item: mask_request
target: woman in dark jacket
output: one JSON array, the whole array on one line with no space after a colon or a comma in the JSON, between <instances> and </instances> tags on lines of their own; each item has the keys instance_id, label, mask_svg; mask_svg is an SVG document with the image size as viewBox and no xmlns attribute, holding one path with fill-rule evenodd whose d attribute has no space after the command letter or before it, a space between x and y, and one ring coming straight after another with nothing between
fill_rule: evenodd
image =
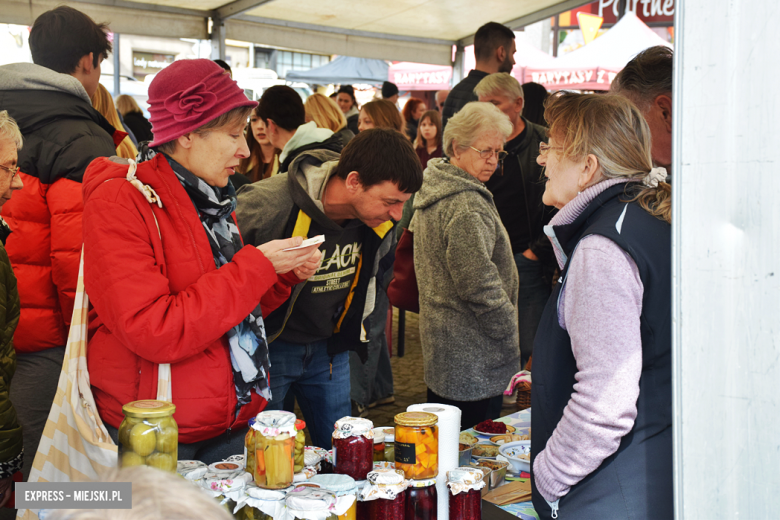
<instances>
[{"instance_id":1,"label":"woman in dark jacket","mask_svg":"<svg viewBox=\"0 0 780 520\"><path fill-rule=\"evenodd\" d=\"M415 98L410 98L403 107L402 111L402 115L406 125L406 132L411 141L414 142L417 136L417 129L420 119L427 108L425 103L423 100Z\"/></svg>"},{"instance_id":2,"label":"woman in dark jacket","mask_svg":"<svg viewBox=\"0 0 780 520\"><path fill-rule=\"evenodd\" d=\"M4 244L10 231L5 223L0 218L0 240L3 244L0 248L0 508L6 504L10 496L13 474L21 470L22 462L22 431L13 406L8 396L12 377L16 367L16 356L12 340L20 315L20 304L16 281ZM17 170L17 151L22 145L22 136L14 120L9 117L7 111L0 111L0 194L0 207L10 198L13 191L21 189L23 184ZM27 455L33 457L35 453Z\"/></svg>"},{"instance_id":3,"label":"woman in dark jacket","mask_svg":"<svg viewBox=\"0 0 780 520\"><path fill-rule=\"evenodd\" d=\"M357 103L354 93L354 88L350 85L344 85L337 91L336 101L339 107L345 115L347 122L347 128L355 135L359 132L358 125L358 117L360 108Z\"/></svg>"},{"instance_id":4,"label":"woman in dark jacket","mask_svg":"<svg viewBox=\"0 0 780 520\"><path fill-rule=\"evenodd\" d=\"M144 116L142 111L134 98L128 95L120 95L116 100L116 106L129 130L133 133L138 143L153 140L152 127L150 123Z\"/></svg>"}]
</instances>

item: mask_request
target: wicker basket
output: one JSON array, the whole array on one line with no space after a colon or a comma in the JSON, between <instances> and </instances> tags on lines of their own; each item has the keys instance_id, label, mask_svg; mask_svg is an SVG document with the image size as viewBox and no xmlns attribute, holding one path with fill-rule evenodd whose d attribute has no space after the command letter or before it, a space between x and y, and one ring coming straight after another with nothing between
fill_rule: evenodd
<instances>
[{"instance_id":1,"label":"wicker basket","mask_svg":"<svg viewBox=\"0 0 780 520\"><path fill-rule=\"evenodd\" d=\"M526 381L521 381L516 385L517 397L516 403L519 410L524 410L531 407L531 390L532 384Z\"/></svg>"}]
</instances>

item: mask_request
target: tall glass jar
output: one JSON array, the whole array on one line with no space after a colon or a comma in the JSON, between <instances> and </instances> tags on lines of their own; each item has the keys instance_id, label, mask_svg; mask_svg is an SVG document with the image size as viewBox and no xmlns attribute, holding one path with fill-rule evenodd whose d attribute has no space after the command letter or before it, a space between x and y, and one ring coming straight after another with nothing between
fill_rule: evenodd
<instances>
[{"instance_id":1,"label":"tall glass jar","mask_svg":"<svg viewBox=\"0 0 780 520\"><path fill-rule=\"evenodd\" d=\"M368 503L368 518L372 519L393 520L404 520L405 516L407 482L402 472L398 470L388 469L376 469L368 474L368 481L369 485L365 486L361 492L362 499Z\"/></svg>"},{"instance_id":2,"label":"tall glass jar","mask_svg":"<svg viewBox=\"0 0 780 520\"><path fill-rule=\"evenodd\" d=\"M405 520L437 520L437 500L436 479L426 479L424 480L412 480L406 491L406 507Z\"/></svg>"},{"instance_id":3,"label":"tall glass jar","mask_svg":"<svg viewBox=\"0 0 780 520\"><path fill-rule=\"evenodd\" d=\"M356 481L347 475L334 474L328 475L316 475L310 478L310 482L318 484L323 488L335 494L337 499L335 511L340 520L356 520L357 510L357 504L356 502L358 490Z\"/></svg>"},{"instance_id":4,"label":"tall glass jar","mask_svg":"<svg viewBox=\"0 0 780 520\"><path fill-rule=\"evenodd\" d=\"M304 430L307 424L302 420L299 419L295 421L295 426L296 432L294 450L294 472L297 473L301 472L305 466L304 461L305 435Z\"/></svg>"},{"instance_id":5,"label":"tall glass jar","mask_svg":"<svg viewBox=\"0 0 780 520\"><path fill-rule=\"evenodd\" d=\"M331 512L336 502L336 498L334 494L326 490L320 488L304 487L296 487L288 493L285 500L288 511L288 517L299 519L311 517L313 513L320 513L325 520L338 520L337 516Z\"/></svg>"},{"instance_id":6,"label":"tall glass jar","mask_svg":"<svg viewBox=\"0 0 780 520\"><path fill-rule=\"evenodd\" d=\"M388 427L384 427L382 428L385 438L385 461L390 462L395 462L395 452L394 441L395 429Z\"/></svg>"},{"instance_id":7,"label":"tall glass jar","mask_svg":"<svg viewBox=\"0 0 780 520\"><path fill-rule=\"evenodd\" d=\"M344 417L336 422L333 437L333 463L334 473L348 475L357 481L364 480L373 467L373 424L370 420L352 417Z\"/></svg>"},{"instance_id":8,"label":"tall glass jar","mask_svg":"<svg viewBox=\"0 0 780 520\"><path fill-rule=\"evenodd\" d=\"M256 467L255 446L256 438L255 440L256 431L253 426L256 421L256 417L251 417L248 422L248 430L245 439L244 456L246 471L250 473L255 481L257 480L256 475Z\"/></svg>"},{"instance_id":9,"label":"tall glass jar","mask_svg":"<svg viewBox=\"0 0 780 520\"><path fill-rule=\"evenodd\" d=\"M481 520L481 513L482 499L480 490L485 486L482 471L471 467L461 467L447 472L447 484L450 492L449 501L449 510L450 520Z\"/></svg>"},{"instance_id":10,"label":"tall glass jar","mask_svg":"<svg viewBox=\"0 0 780 520\"><path fill-rule=\"evenodd\" d=\"M374 438L373 439L373 462L380 462L385 461L385 436L382 428L375 428L373 431Z\"/></svg>"},{"instance_id":11,"label":"tall glass jar","mask_svg":"<svg viewBox=\"0 0 780 520\"><path fill-rule=\"evenodd\" d=\"M257 415L253 428L256 430L255 437L255 481L258 487L269 489L282 489L288 487L293 483L294 473L294 445L296 433L295 424L296 419L293 413L282 411L264 411Z\"/></svg>"},{"instance_id":12,"label":"tall glass jar","mask_svg":"<svg viewBox=\"0 0 780 520\"><path fill-rule=\"evenodd\" d=\"M124 467L145 465L173 473L177 471L178 449L178 427L173 415L176 409L175 405L169 402L154 400L141 400L129 403L123 406L123 412L125 416L119 428L119 466Z\"/></svg>"},{"instance_id":13,"label":"tall glass jar","mask_svg":"<svg viewBox=\"0 0 780 520\"><path fill-rule=\"evenodd\" d=\"M438 474L438 429L437 424L438 418L435 414L424 412L404 412L395 416L395 468L402 470L408 479L424 479L435 478Z\"/></svg>"}]
</instances>

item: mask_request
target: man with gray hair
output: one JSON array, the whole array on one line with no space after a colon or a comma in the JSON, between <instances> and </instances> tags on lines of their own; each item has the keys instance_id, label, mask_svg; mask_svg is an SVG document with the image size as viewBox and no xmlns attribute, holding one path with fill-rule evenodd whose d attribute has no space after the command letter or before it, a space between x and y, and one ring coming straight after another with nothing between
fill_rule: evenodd
<instances>
[{"instance_id":1,"label":"man with gray hair","mask_svg":"<svg viewBox=\"0 0 780 520\"><path fill-rule=\"evenodd\" d=\"M652 135L652 159L655 165L666 168L667 172L671 177L672 151L672 104L673 50L664 46L654 46L643 51L630 61L615 78L611 85L611 92L627 98L637 106L645 117Z\"/></svg>"},{"instance_id":2,"label":"man with gray hair","mask_svg":"<svg viewBox=\"0 0 780 520\"><path fill-rule=\"evenodd\" d=\"M551 245L543 230L554 213L554 209L543 205L542 198L546 186L542 180L542 168L536 162L539 151L539 144L547 140L546 129L529 121L522 116L524 101L522 88L518 81L508 73L496 73L486 77L479 82L474 90L480 101L493 104L509 117L514 128L503 148L508 154L496 173L485 184L493 195L495 204L502 222L508 233L519 276L518 312L520 344L523 366L532 353L534 339L541 315L551 291L551 275L556 266Z\"/></svg>"}]
</instances>

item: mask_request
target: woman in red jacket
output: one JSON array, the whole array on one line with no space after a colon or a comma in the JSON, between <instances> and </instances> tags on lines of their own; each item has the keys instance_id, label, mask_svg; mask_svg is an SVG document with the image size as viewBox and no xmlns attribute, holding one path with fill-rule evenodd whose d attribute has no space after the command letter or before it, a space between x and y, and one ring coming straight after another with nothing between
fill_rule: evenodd
<instances>
[{"instance_id":1,"label":"woman in red jacket","mask_svg":"<svg viewBox=\"0 0 780 520\"><path fill-rule=\"evenodd\" d=\"M158 364L171 364L172 397L179 427L179 458L211 462L241 452L248 419L261 411L270 396L268 350L262 318L289 297L290 287L314 274L321 257L315 246L290 252L284 249L301 244L301 237L270 242L258 247L244 246L235 222L236 193L229 179L240 160L249 154L242 130L254 105L224 70L209 60L182 60L174 63L158 74L148 89L155 156L137 165L117 157L96 159L87 170L83 180L85 289L90 298L88 365L95 399L102 418L113 437L122 419L122 406L131 401L157 397Z\"/></svg>"}]
</instances>

